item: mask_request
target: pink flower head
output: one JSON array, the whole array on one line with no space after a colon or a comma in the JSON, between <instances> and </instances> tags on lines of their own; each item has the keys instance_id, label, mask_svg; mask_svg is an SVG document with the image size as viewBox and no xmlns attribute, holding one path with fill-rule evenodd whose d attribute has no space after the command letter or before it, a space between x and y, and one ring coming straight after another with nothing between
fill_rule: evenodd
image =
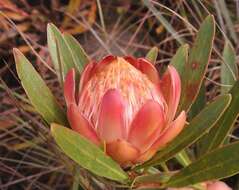
<instances>
[{"instance_id":1,"label":"pink flower head","mask_svg":"<svg viewBox=\"0 0 239 190\"><path fill-rule=\"evenodd\" d=\"M67 106L67 114L71 127L85 137L97 145L104 145L106 149L106 153L123 166L146 161L153 156L158 149L164 146L176 136L180 133L184 126L186 118L186 114L183 110L175 120L174 119L181 94L181 85L180 78L176 70L173 66L168 66L167 70L161 79L156 69L150 62L143 58L136 59L132 57L123 57L107 56L98 63L92 62L87 65L81 76L79 87L79 91L76 91L75 78L75 73L73 69L69 71L65 79L64 90L64 94Z\"/></svg>"},{"instance_id":2,"label":"pink flower head","mask_svg":"<svg viewBox=\"0 0 239 190\"><path fill-rule=\"evenodd\" d=\"M226 184L226 183L219 181L215 181L217 182L209 182L207 185L207 190L233 190L228 186Z\"/></svg>"},{"instance_id":3,"label":"pink flower head","mask_svg":"<svg viewBox=\"0 0 239 190\"><path fill-rule=\"evenodd\" d=\"M226 184L226 183L219 181L210 182L212 181L201 184L205 190L233 190L227 185ZM185 187L183 188L169 188L166 190L194 190L193 188Z\"/></svg>"}]
</instances>

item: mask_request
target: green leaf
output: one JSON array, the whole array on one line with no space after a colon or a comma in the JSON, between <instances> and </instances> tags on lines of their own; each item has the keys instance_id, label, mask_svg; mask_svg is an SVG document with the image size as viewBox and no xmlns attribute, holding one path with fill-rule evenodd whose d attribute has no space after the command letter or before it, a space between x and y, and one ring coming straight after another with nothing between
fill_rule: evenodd
<instances>
[{"instance_id":1,"label":"green leaf","mask_svg":"<svg viewBox=\"0 0 239 190\"><path fill-rule=\"evenodd\" d=\"M239 81L237 81L234 85L230 92L232 96L232 99L227 109L222 116L215 124L208 134L207 134L200 140L200 144L201 146L199 150L199 154L201 155L214 149L222 145L228 134L233 126L234 123L239 113Z\"/></svg>"},{"instance_id":2,"label":"green leaf","mask_svg":"<svg viewBox=\"0 0 239 190\"><path fill-rule=\"evenodd\" d=\"M57 143L61 148L64 152L68 156L82 167L87 169L93 173L100 176L110 179L118 181L123 182L128 179L127 174L122 170L120 166L95 145L83 137L78 133L72 130L57 124L51 124L51 131L54 138Z\"/></svg>"},{"instance_id":3,"label":"green leaf","mask_svg":"<svg viewBox=\"0 0 239 190\"><path fill-rule=\"evenodd\" d=\"M77 68L80 73L82 72L85 66L89 61L88 55L86 54L84 50L79 43L72 35L68 34L64 34L63 36L69 47L72 54L73 59Z\"/></svg>"},{"instance_id":4,"label":"green leaf","mask_svg":"<svg viewBox=\"0 0 239 190\"><path fill-rule=\"evenodd\" d=\"M54 29L55 28L54 25L47 24L47 42L49 51L52 61L53 64L57 74L58 78L61 79L63 78L62 69L60 63L60 59L57 46L55 34ZM56 29L55 29L58 34L58 36L60 32ZM63 82L61 80L59 81Z\"/></svg>"},{"instance_id":5,"label":"green leaf","mask_svg":"<svg viewBox=\"0 0 239 190\"><path fill-rule=\"evenodd\" d=\"M214 17L210 15L204 20L198 32L195 42L193 46L190 50L188 60L184 67L179 70L183 72L181 76L182 87L181 88L181 97L178 109L179 113L182 110L189 110L191 106L195 100L197 96L202 83L203 78L206 71L209 60L210 54L211 54L212 46L213 41L215 32L215 24Z\"/></svg>"},{"instance_id":6,"label":"green leaf","mask_svg":"<svg viewBox=\"0 0 239 190\"><path fill-rule=\"evenodd\" d=\"M191 163L191 159L189 157L188 152L187 154L186 150L182 150L182 151L175 155L175 157L180 164L185 167L186 166L190 164Z\"/></svg>"},{"instance_id":7,"label":"green leaf","mask_svg":"<svg viewBox=\"0 0 239 190\"><path fill-rule=\"evenodd\" d=\"M221 83L224 85L229 85L227 86L222 86L221 88L221 92L222 94L227 93L234 84L238 75L238 70L236 62L236 54L234 49L230 43L231 42L227 41L224 47L223 54L223 62L221 66Z\"/></svg>"},{"instance_id":8,"label":"green leaf","mask_svg":"<svg viewBox=\"0 0 239 190\"><path fill-rule=\"evenodd\" d=\"M193 118L205 107L206 103L206 88L204 84L204 82L203 82L200 89L199 93L196 99L192 105L190 110L188 114L188 117L189 121Z\"/></svg>"},{"instance_id":9,"label":"green leaf","mask_svg":"<svg viewBox=\"0 0 239 190\"><path fill-rule=\"evenodd\" d=\"M72 172L74 176L72 181L72 185L71 190L84 190L82 182L83 181L82 178L83 178L82 173L82 169L81 167L77 165L74 169L74 171Z\"/></svg>"},{"instance_id":10,"label":"green leaf","mask_svg":"<svg viewBox=\"0 0 239 190\"><path fill-rule=\"evenodd\" d=\"M132 185L137 184L145 184L152 183L161 185L162 184L167 182L173 175L173 173L158 173L156 174L152 174L144 175L136 177Z\"/></svg>"},{"instance_id":11,"label":"green leaf","mask_svg":"<svg viewBox=\"0 0 239 190\"><path fill-rule=\"evenodd\" d=\"M206 181L220 179L235 175L235 174L239 173L239 142L237 142L215 150L203 156L193 163L187 167L183 169L176 174L167 182L166 186L173 187L183 187L194 184Z\"/></svg>"},{"instance_id":12,"label":"green leaf","mask_svg":"<svg viewBox=\"0 0 239 190\"><path fill-rule=\"evenodd\" d=\"M155 64L157 59L158 53L158 48L157 47L153 47L153 49L152 47L148 53L147 52L146 59L148 60L152 63Z\"/></svg>"},{"instance_id":13,"label":"green leaf","mask_svg":"<svg viewBox=\"0 0 239 190\"><path fill-rule=\"evenodd\" d=\"M67 123L66 117L64 111L63 111L53 95L50 90L46 85L43 80L31 64L21 52L17 49L13 49L14 56L16 64L17 73L21 81L22 85L32 104L35 108L48 123L57 122L66 125Z\"/></svg>"},{"instance_id":14,"label":"green leaf","mask_svg":"<svg viewBox=\"0 0 239 190\"><path fill-rule=\"evenodd\" d=\"M71 49L70 48L63 36L56 26L52 24L48 24L47 29L47 38L49 51L54 65L56 72L57 70L58 77L62 80L64 80L64 78L67 73L71 68L75 68L77 72L79 69L75 62L74 61Z\"/></svg>"},{"instance_id":15,"label":"green leaf","mask_svg":"<svg viewBox=\"0 0 239 190\"><path fill-rule=\"evenodd\" d=\"M160 190L164 189L165 185L169 180L175 173L176 172L165 172L163 173L149 174L136 177L131 186L131 187L135 187L137 190L137 186L140 190ZM200 184L196 184L191 186L189 186L193 189L203 189ZM152 185L151 189L150 186L150 185Z\"/></svg>"},{"instance_id":16,"label":"green leaf","mask_svg":"<svg viewBox=\"0 0 239 190\"><path fill-rule=\"evenodd\" d=\"M152 159L137 168L140 168L157 165L168 160L173 157L173 156L192 144L202 136L208 131L210 130L210 129L221 116L227 107L230 102L232 96L228 95L223 95L218 97L211 103L206 107L191 121L189 125L185 127L183 131L172 141L164 148L155 155Z\"/></svg>"},{"instance_id":17,"label":"green leaf","mask_svg":"<svg viewBox=\"0 0 239 190\"><path fill-rule=\"evenodd\" d=\"M183 78L185 70L185 66L188 60L188 52L189 48L188 44L185 44L183 45L178 49L176 53L173 57L170 63L172 65L175 67L179 74L181 79Z\"/></svg>"}]
</instances>

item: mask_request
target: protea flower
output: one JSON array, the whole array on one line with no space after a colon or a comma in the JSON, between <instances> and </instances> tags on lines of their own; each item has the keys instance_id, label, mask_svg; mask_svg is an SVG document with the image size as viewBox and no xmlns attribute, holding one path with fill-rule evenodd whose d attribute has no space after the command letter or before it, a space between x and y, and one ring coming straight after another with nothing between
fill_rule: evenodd
<instances>
[{"instance_id":1,"label":"protea flower","mask_svg":"<svg viewBox=\"0 0 239 190\"><path fill-rule=\"evenodd\" d=\"M230 187L223 182L219 181L213 181L215 182L211 182L203 183L202 185L205 190L233 190ZM195 190L192 188L184 187L186 188L168 188L168 190Z\"/></svg>"},{"instance_id":2,"label":"protea flower","mask_svg":"<svg viewBox=\"0 0 239 190\"><path fill-rule=\"evenodd\" d=\"M207 185L207 190L233 190L223 182L219 181L215 181L217 182L208 182Z\"/></svg>"},{"instance_id":3,"label":"protea flower","mask_svg":"<svg viewBox=\"0 0 239 190\"><path fill-rule=\"evenodd\" d=\"M79 90L76 91L75 78L75 73L73 69L69 71L65 79L64 90L64 94L67 106L67 114L69 122L72 128L83 136L97 145L105 147L106 153L123 166L129 165L145 161L152 157L158 149L164 146L176 136L177 136L184 126L186 118L185 112L183 110L175 120L173 120L175 116L180 97L181 89L181 85L180 78L176 70L173 66L168 66L167 70L161 79L156 69L150 62L143 58L136 59L132 57L125 57L107 56L98 63L92 62L88 64L82 73L79 86Z\"/></svg>"}]
</instances>

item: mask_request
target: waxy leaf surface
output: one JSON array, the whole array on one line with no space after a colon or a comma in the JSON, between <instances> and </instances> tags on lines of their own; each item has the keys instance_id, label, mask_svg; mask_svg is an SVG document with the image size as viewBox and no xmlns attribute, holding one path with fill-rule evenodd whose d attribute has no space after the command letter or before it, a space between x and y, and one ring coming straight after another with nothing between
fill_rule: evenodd
<instances>
[{"instance_id":1,"label":"waxy leaf surface","mask_svg":"<svg viewBox=\"0 0 239 190\"><path fill-rule=\"evenodd\" d=\"M221 148L214 150L211 152L203 156L190 165L183 169L173 176L171 177L166 186L173 187L182 187L206 181L220 179L235 175L235 174L239 173L239 142L236 142Z\"/></svg>"},{"instance_id":2,"label":"waxy leaf surface","mask_svg":"<svg viewBox=\"0 0 239 190\"><path fill-rule=\"evenodd\" d=\"M234 84L238 75L238 70L236 62L236 54L234 49L230 43L231 42L227 41L224 47L223 54L223 62L221 66L221 83L223 84L221 88L221 93L223 94L228 92ZM228 85L229 86L224 86L224 85Z\"/></svg>"},{"instance_id":3,"label":"waxy leaf surface","mask_svg":"<svg viewBox=\"0 0 239 190\"><path fill-rule=\"evenodd\" d=\"M178 72L180 76L181 81L184 75L185 70L184 70L188 60L188 52L189 48L188 44L183 44L185 45L180 46L180 49L179 47L176 53L171 60L170 64L174 66Z\"/></svg>"},{"instance_id":4,"label":"waxy leaf surface","mask_svg":"<svg viewBox=\"0 0 239 190\"><path fill-rule=\"evenodd\" d=\"M63 35L54 24L48 24L47 29L47 38L49 51L56 71L61 80L64 80L64 78L67 73L71 68L75 68L76 71L79 75L83 69L84 65L88 62L88 59L86 54L79 44L76 39L74 39L71 35L67 34Z\"/></svg>"},{"instance_id":5,"label":"waxy leaf surface","mask_svg":"<svg viewBox=\"0 0 239 190\"><path fill-rule=\"evenodd\" d=\"M153 174L150 174L139 176L135 178L134 183L144 184L149 183L156 183L161 184L165 183L172 177L173 173L157 173Z\"/></svg>"},{"instance_id":6,"label":"waxy leaf surface","mask_svg":"<svg viewBox=\"0 0 239 190\"><path fill-rule=\"evenodd\" d=\"M223 144L223 143L231 129L239 113L239 81L237 81L234 85L232 89L230 91L231 96L232 94L232 99L227 109L222 116L215 124L208 134L207 134L199 141L201 146L199 150L199 154L201 155L218 147Z\"/></svg>"},{"instance_id":7,"label":"waxy leaf surface","mask_svg":"<svg viewBox=\"0 0 239 190\"><path fill-rule=\"evenodd\" d=\"M195 42L193 46L189 52L189 55L188 60L185 65L178 65L175 67L179 70L180 74L183 70L183 73L180 75L181 77L182 86L180 104L179 102L178 113L182 110L189 110L191 106L195 100L197 96L202 83L203 78L206 71L210 56L211 53L215 30L215 22L213 16L209 15L204 21L201 26L197 34L197 36Z\"/></svg>"},{"instance_id":8,"label":"waxy leaf surface","mask_svg":"<svg viewBox=\"0 0 239 190\"><path fill-rule=\"evenodd\" d=\"M22 85L32 104L35 108L48 123L57 122L66 125L67 123L66 116L64 112L56 100L54 96L41 77L34 68L31 64L26 58L19 50L15 49L13 51L16 64L17 73L21 81Z\"/></svg>"},{"instance_id":9,"label":"waxy leaf surface","mask_svg":"<svg viewBox=\"0 0 239 190\"><path fill-rule=\"evenodd\" d=\"M97 175L110 179L118 181L123 182L128 179L127 174L123 171L119 165L108 156L98 147L83 137L78 133L68 128L61 126L57 124L51 124L51 131L54 138L58 145L60 146L64 153L81 166L86 169Z\"/></svg>"},{"instance_id":10,"label":"waxy leaf surface","mask_svg":"<svg viewBox=\"0 0 239 190\"><path fill-rule=\"evenodd\" d=\"M85 66L89 61L89 59L87 55L79 43L72 35L68 34L63 34L64 38L68 45L72 54L73 59L76 66L79 72L81 73Z\"/></svg>"},{"instance_id":11,"label":"waxy leaf surface","mask_svg":"<svg viewBox=\"0 0 239 190\"><path fill-rule=\"evenodd\" d=\"M69 70L75 66L74 63L70 50L68 46L61 33L56 26L52 24L48 24L47 29L47 36L48 48L56 71L61 80L64 80L64 77L68 71Z\"/></svg>"}]
</instances>

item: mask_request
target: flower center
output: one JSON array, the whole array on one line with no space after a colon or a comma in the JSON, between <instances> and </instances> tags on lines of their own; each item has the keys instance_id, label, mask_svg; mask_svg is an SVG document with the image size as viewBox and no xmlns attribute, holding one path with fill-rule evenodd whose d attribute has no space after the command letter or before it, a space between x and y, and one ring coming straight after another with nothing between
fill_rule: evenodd
<instances>
[{"instance_id":1,"label":"flower center","mask_svg":"<svg viewBox=\"0 0 239 190\"><path fill-rule=\"evenodd\" d=\"M94 74L90 80L88 81L81 94L79 102L79 106L81 110L84 115L91 123L96 129L97 127L99 113L99 109L102 98L106 92L110 89L118 89L124 100L126 108L125 111L125 125L127 129L135 115L144 103L148 100L153 99L159 103L164 107L164 101L162 97L159 93L155 85L149 80L147 76L133 66L122 58L118 57L113 61L103 66L101 70Z\"/></svg>"}]
</instances>

